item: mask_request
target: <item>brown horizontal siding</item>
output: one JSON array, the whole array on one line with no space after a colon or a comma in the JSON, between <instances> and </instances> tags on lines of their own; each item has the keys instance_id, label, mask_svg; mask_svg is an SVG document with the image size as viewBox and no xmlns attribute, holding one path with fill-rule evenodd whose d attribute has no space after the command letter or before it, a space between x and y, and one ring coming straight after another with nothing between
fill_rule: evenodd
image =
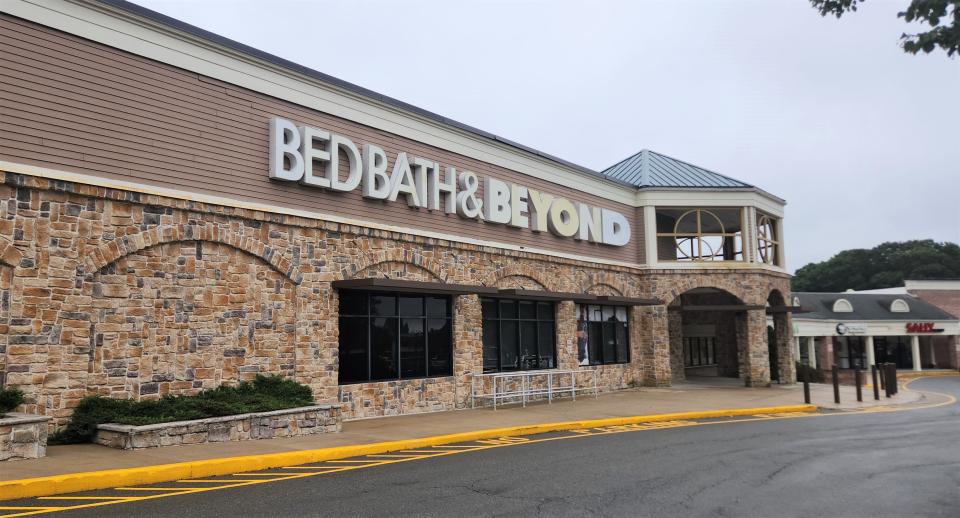
<instances>
[{"instance_id":1,"label":"brown horizontal siding","mask_svg":"<svg viewBox=\"0 0 960 518\"><path fill-rule=\"evenodd\" d=\"M4 123L0 136L0 159L110 178L249 201L467 237L621 261L642 263L643 235L642 213L634 208L553 183L286 102L4 15L0 22L0 115ZM363 199L359 189L349 193L336 193L268 180L268 122L274 115L348 136L359 145L367 141L381 146L392 159L400 151L466 170L624 213L634 229L631 241L626 247L608 247L509 227L462 219L457 216L409 208L402 202L388 203Z\"/></svg>"}]
</instances>

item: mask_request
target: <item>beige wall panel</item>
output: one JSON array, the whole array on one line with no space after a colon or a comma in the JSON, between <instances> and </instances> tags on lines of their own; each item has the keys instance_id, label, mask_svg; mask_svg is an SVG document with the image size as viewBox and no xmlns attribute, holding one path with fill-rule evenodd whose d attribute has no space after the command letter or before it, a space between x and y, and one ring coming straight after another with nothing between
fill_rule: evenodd
<instances>
[{"instance_id":1,"label":"beige wall panel","mask_svg":"<svg viewBox=\"0 0 960 518\"><path fill-rule=\"evenodd\" d=\"M324 213L373 222L563 253L634 263L643 263L642 211L561 185L529 176L207 78L7 16L0 17L0 116L4 120L0 141L0 160L22 163L277 206ZM358 146L368 141L385 149L392 160L401 151L465 170L623 213L632 224L633 236L628 246L616 247L579 242L525 229L516 229L408 207L402 202L388 203L363 199L359 189L349 193L333 193L267 179L268 121L274 115L351 137Z\"/></svg>"}]
</instances>

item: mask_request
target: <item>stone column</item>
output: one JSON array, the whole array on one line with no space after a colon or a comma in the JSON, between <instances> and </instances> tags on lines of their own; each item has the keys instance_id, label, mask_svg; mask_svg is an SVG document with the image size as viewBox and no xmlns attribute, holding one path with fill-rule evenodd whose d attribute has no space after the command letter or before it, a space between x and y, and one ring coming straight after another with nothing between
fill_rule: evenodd
<instances>
[{"instance_id":1,"label":"stone column","mask_svg":"<svg viewBox=\"0 0 960 518\"><path fill-rule=\"evenodd\" d=\"M794 350L794 357L796 361L799 361L802 356L801 349L801 337L793 337L794 346L793 344Z\"/></svg>"},{"instance_id":2,"label":"stone column","mask_svg":"<svg viewBox=\"0 0 960 518\"><path fill-rule=\"evenodd\" d=\"M634 349L637 353L637 359L641 362L642 382L645 386L669 386L672 380L669 327L667 306L662 305L646 306L635 308L631 316L638 315L640 324L638 345Z\"/></svg>"},{"instance_id":3,"label":"stone column","mask_svg":"<svg viewBox=\"0 0 960 518\"><path fill-rule=\"evenodd\" d=\"M792 336L792 316L788 313L774 316L775 328L775 334L778 357L778 373L779 383L784 384L791 384L796 382L796 360L800 357L796 353L795 342Z\"/></svg>"},{"instance_id":4,"label":"stone column","mask_svg":"<svg viewBox=\"0 0 960 518\"><path fill-rule=\"evenodd\" d=\"M561 301L556 304L556 355L556 367L562 369L571 369L575 370L580 367L577 360L576 341L577 323L576 304L572 301Z\"/></svg>"},{"instance_id":5,"label":"stone column","mask_svg":"<svg viewBox=\"0 0 960 518\"><path fill-rule=\"evenodd\" d=\"M683 353L683 333L682 329L683 325L682 314L678 309L674 311L668 311L667 319L668 323L669 355L670 359L671 381L685 381L685 367Z\"/></svg>"},{"instance_id":6,"label":"stone column","mask_svg":"<svg viewBox=\"0 0 960 518\"><path fill-rule=\"evenodd\" d=\"M820 355L818 358L818 363L821 370L827 371L831 370L834 364L834 336L823 336L823 346L820 351Z\"/></svg>"},{"instance_id":7,"label":"stone column","mask_svg":"<svg viewBox=\"0 0 960 518\"><path fill-rule=\"evenodd\" d=\"M935 369L938 367L937 363L936 352L935 337L931 336L928 339L930 357L930 361L931 367Z\"/></svg>"},{"instance_id":8,"label":"stone column","mask_svg":"<svg viewBox=\"0 0 960 518\"><path fill-rule=\"evenodd\" d=\"M911 344L913 364L913 371L922 371L921 359L919 343L919 335L911 335Z\"/></svg>"},{"instance_id":9,"label":"stone column","mask_svg":"<svg viewBox=\"0 0 960 518\"><path fill-rule=\"evenodd\" d=\"M806 337L807 343L808 366L816 370L817 366L817 357L815 343L815 337L811 336Z\"/></svg>"},{"instance_id":10,"label":"stone column","mask_svg":"<svg viewBox=\"0 0 960 518\"><path fill-rule=\"evenodd\" d=\"M453 361L453 372L455 379L455 408L463 408L470 405L471 399L471 385L474 376L483 373L482 314L479 296L474 294L456 296L454 302L453 327L454 342Z\"/></svg>"},{"instance_id":11,"label":"stone column","mask_svg":"<svg viewBox=\"0 0 960 518\"><path fill-rule=\"evenodd\" d=\"M769 353L767 342L767 327L765 310L749 310L739 313L737 330L738 348L742 351L743 359L741 366L741 372L746 386L755 387L770 385L770 376Z\"/></svg>"},{"instance_id":12,"label":"stone column","mask_svg":"<svg viewBox=\"0 0 960 518\"><path fill-rule=\"evenodd\" d=\"M866 358L866 366L868 369L875 364L875 360L874 337L872 336L865 336Z\"/></svg>"}]
</instances>

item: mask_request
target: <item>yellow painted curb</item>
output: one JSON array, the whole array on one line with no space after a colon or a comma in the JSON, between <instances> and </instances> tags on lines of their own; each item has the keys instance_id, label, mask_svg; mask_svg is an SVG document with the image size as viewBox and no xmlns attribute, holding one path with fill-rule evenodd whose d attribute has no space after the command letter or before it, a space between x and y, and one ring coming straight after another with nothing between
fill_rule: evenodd
<instances>
[{"instance_id":1,"label":"yellow painted curb","mask_svg":"<svg viewBox=\"0 0 960 518\"><path fill-rule=\"evenodd\" d=\"M784 406L716 410L559 422L490 429L412 439L258 455L212 459L142 467L75 473L0 482L0 500L54 495L126 486L158 483L190 478L199 478L276 468L395 451L509 436L527 435L583 428L591 428L651 422L728 417L746 415L794 412L812 412L818 408L814 405L791 405Z\"/></svg>"}]
</instances>

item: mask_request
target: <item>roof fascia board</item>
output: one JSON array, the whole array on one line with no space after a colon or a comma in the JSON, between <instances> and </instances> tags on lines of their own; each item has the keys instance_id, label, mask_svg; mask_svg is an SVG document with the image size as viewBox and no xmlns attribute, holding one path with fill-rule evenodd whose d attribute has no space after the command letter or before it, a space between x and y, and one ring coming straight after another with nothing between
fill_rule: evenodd
<instances>
[{"instance_id":1,"label":"roof fascia board","mask_svg":"<svg viewBox=\"0 0 960 518\"><path fill-rule=\"evenodd\" d=\"M372 99L239 52L108 5L72 0L57 2L37 0L5 0L2 12L144 57L391 133L560 185L573 186L584 192L629 205L633 204L635 187L569 166L491 138L485 138L448 124L442 124L416 113Z\"/></svg>"},{"instance_id":2,"label":"roof fascia board","mask_svg":"<svg viewBox=\"0 0 960 518\"><path fill-rule=\"evenodd\" d=\"M785 205L782 200L772 199L753 189L685 189L644 188L636 192L635 205L641 206L753 206L773 216L781 218L784 216L784 209Z\"/></svg>"}]
</instances>

